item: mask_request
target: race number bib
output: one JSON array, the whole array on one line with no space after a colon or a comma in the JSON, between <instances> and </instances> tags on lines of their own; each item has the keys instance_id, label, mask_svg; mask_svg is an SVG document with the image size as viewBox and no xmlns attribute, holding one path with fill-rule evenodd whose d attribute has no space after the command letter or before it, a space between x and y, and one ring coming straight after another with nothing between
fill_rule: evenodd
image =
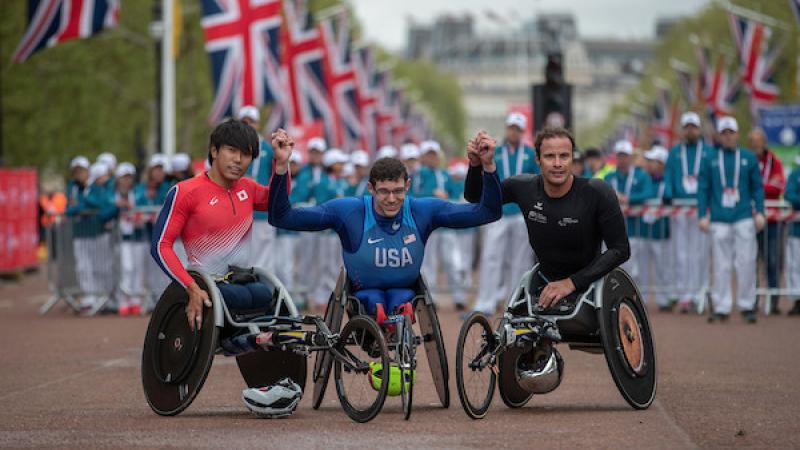
<instances>
[{"instance_id":1,"label":"race number bib","mask_svg":"<svg viewBox=\"0 0 800 450\"><path fill-rule=\"evenodd\" d=\"M726 208L731 208L735 207L739 200L739 193L737 189L729 188L725 188L723 192L722 199L722 206Z\"/></svg>"},{"instance_id":2,"label":"race number bib","mask_svg":"<svg viewBox=\"0 0 800 450\"><path fill-rule=\"evenodd\" d=\"M693 176L684 176L682 182L684 190L687 194L697 194L698 184L697 177Z\"/></svg>"}]
</instances>

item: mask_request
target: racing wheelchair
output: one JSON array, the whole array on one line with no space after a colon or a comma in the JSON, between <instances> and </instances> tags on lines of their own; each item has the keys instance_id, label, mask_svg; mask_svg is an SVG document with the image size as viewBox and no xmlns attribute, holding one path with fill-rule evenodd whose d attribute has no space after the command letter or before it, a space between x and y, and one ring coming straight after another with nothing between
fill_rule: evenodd
<instances>
[{"instance_id":1,"label":"racing wheelchair","mask_svg":"<svg viewBox=\"0 0 800 450\"><path fill-rule=\"evenodd\" d=\"M548 393L557 388L563 376L564 362L553 344L566 343L572 349L604 355L612 377L623 398L635 409L647 409L655 398L657 375L655 347L646 310L636 285L624 270L617 268L590 286L586 291L571 294L553 307L542 309L537 302L538 296L548 281L538 269L538 264L523 276L520 284L511 295L505 312L496 330L492 330L488 318L477 311L465 320L459 334L456 358L456 380L460 401L467 415L475 420L485 417L491 404L496 383L503 402L510 408L521 408L536 394Z\"/></svg>"},{"instance_id":2,"label":"racing wheelchair","mask_svg":"<svg viewBox=\"0 0 800 450\"><path fill-rule=\"evenodd\" d=\"M155 307L145 336L141 369L142 382L147 402L156 414L168 416L177 415L189 406L201 390L216 353L235 357L240 371L248 387L263 387L288 377L304 390L307 371L307 358L311 352L327 355L337 366L335 375L342 407L351 419L358 422L366 422L374 418L380 410L387 394L387 384L371 392L369 398L361 398L357 404L350 399L350 392L340 378L346 371L349 377L368 383L371 365L382 364L388 367L389 355L383 335L374 320L366 316L354 317L341 329L331 330L321 317L300 315L286 289L276 277L256 269L249 269L248 283L261 283L271 295L270 306L257 310L242 311L229 309L217 283L222 281L196 271L188 271L201 288L209 294L213 306L204 308L202 325L192 331L189 327L185 311L189 298L182 286L174 282L165 290Z\"/></svg>"},{"instance_id":3,"label":"racing wheelchair","mask_svg":"<svg viewBox=\"0 0 800 450\"><path fill-rule=\"evenodd\" d=\"M413 399L413 388L416 381L416 349L420 344L424 346L436 391L443 408L449 408L449 373L444 344L435 305L423 278L420 276L414 286L415 295L410 302L411 311L378 318L382 330L389 336L386 344L390 354L388 364L372 365L371 389L389 386L389 395L400 395L404 417L407 421L410 417ZM336 286L329 299L324 316L327 327L334 332L338 331L346 312L350 319L362 317L366 314L362 304L353 294L353 289L344 268L340 272ZM343 377L340 373L348 370L330 353L321 352L316 355L313 373L314 391L312 406L316 410L322 404L332 367L336 376L335 384L337 391L341 395ZM414 322L418 325L418 331L413 327Z\"/></svg>"}]
</instances>

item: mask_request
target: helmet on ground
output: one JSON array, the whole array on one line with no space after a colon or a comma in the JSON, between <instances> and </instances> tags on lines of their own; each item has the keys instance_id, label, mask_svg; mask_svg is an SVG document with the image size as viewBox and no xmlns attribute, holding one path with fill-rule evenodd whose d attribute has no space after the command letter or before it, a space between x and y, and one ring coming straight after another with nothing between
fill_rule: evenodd
<instances>
[{"instance_id":1,"label":"helmet on ground","mask_svg":"<svg viewBox=\"0 0 800 450\"><path fill-rule=\"evenodd\" d=\"M397 396L401 394L401 376L400 369L396 363L390 363L389 376L389 385L387 393L390 396ZM382 364L378 362L370 362L370 376L371 386L376 390L380 390L384 376ZM416 371L412 370L410 373L406 373L405 380L407 390L409 385L415 383L416 379Z\"/></svg>"},{"instance_id":2,"label":"helmet on ground","mask_svg":"<svg viewBox=\"0 0 800 450\"><path fill-rule=\"evenodd\" d=\"M535 394L542 394L550 392L557 388L561 381L563 375L564 363L560 353L551 345L543 345L536 348L530 353L530 357L523 355L518 362L516 372L518 382L521 387L527 392Z\"/></svg>"}]
</instances>

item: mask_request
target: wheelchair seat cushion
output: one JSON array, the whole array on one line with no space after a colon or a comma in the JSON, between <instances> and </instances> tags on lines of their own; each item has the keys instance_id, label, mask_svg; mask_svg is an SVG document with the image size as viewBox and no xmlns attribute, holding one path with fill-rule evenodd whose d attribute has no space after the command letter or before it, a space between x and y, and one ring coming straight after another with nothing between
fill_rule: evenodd
<instances>
[{"instance_id":1,"label":"wheelchair seat cushion","mask_svg":"<svg viewBox=\"0 0 800 450\"><path fill-rule=\"evenodd\" d=\"M221 282L216 284L218 287L225 303L230 310L238 312L260 310L270 311L275 306L273 297L274 289L270 286L261 282L254 282L243 284L233 284Z\"/></svg>"}]
</instances>

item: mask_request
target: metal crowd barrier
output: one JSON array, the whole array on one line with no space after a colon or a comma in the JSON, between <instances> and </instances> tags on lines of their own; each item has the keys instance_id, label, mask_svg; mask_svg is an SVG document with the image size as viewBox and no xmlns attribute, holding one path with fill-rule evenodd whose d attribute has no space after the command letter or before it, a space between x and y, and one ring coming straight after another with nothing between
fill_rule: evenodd
<instances>
[{"instance_id":1,"label":"metal crowd barrier","mask_svg":"<svg viewBox=\"0 0 800 450\"><path fill-rule=\"evenodd\" d=\"M761 306L766 314L771 313L773 297L790 296L800 297L800 287L791 288L786 286L787 272L800 270L800 261L788 261L786 251L789 228L788 224L800 221L800 211L792 209L787 202L766 200L765 205L765 215L768 221L778 223L780 232L778 238L777 251L781 253L779 257L778 287L767 286L766 262L770 256L770 250L767 245L767 240L756 237L759 247L757 271L757 282L756 295L765 300ZM641 218L646 217L656 219L697 216L697 203L695 200L677 201L668 206L659 201L650 201L644 204L622 208L626 218L638 219L634 222L633 236L641 236L644 229ZM673 250L657 260L647 261L647 274L639 274L639 284L648 299L664 293L671 299L677 298L676 295L684 289L680 284L686 281L672 276L672 283L664 286L651 281L657 279L655 271L674 268L676 248L671 244L674 237L657 234L646 239L659 239L671 242L667 245ZM708 272L697 296L705 300L695 303L697 312L702 314L708 306L712 281L711 271ZM633 254L636 250L632 249L631 259L633 262L638 255ZM712 260L709 246L708 259ZM669 229L674 233L672 222ZM661 228L665 233L667 228Z\"/></svg>"},{"instance_id":2,"label":"metal crowd barrier","mask_svg":"<svg viewBox=\"0 0 800 450\"><path fill-rule=\"evenodd\" d=\"M121 250L122 236L119 217L108 221L99 235L88 237L78 236L86 218L97 213L89 212L76 216L58 216L52 225L45 229L46 242L48 253L47 270L48 286L52 297L40 308L40 315L46 314L61 300L76 313L82 312L81 299L92 298L91 306L84 311L87 315L92 316L112 306L121 294L140 298L142 314L148 313L169 281L150 256L149 249L150 241L147 235L142 243L147 250L139 253L142 261L135 261L144 272L144 282L138 292L130 292L121 285ZM152 223L160 210L159 206L137 208L124 217L139 223Z\"/></svg>"}]
</instances>

